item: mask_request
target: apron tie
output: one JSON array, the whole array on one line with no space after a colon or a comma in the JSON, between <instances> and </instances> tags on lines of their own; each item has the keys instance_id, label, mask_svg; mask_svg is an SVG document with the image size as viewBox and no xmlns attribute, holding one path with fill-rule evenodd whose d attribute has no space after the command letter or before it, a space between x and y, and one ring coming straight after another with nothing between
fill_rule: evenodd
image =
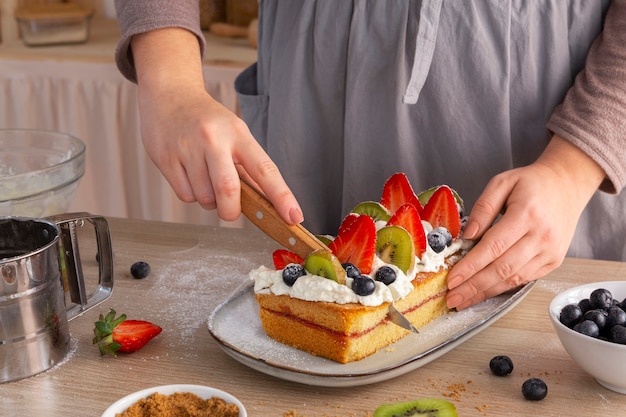
<instances>
[{"instance_id":1,"label":"apron tie","mask_svg":"<svg viewBox=\"0 0 626 417\"><path fill-rule=\"evenodd\" d=\"M418 25L418 31L416 41L415 53L413 63L410 80L402 99L404 104L416 104L423 87L431 65L434 52L442 4L442 0L422 0Z\"/></svg>"}]
</instances>

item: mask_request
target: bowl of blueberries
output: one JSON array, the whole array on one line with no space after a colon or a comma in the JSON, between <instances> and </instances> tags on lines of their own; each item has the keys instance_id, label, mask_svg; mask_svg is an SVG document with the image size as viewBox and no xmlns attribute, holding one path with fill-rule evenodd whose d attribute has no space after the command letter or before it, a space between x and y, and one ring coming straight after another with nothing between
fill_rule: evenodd
<instances>
[{"instance_id":1,"label":"bowl of blueberries","mask_svg":"<svg viewBox=\"0 0 626 417\"><path fill-rule=\"evenodd\" d=\"M571 288L557 295L550 303L549 312L553 326L564 348L572 359L585 371L595 378L598 383L608 389L626 395L626 281L606 281L586 284Z\"/></svg>"}]
</instances>

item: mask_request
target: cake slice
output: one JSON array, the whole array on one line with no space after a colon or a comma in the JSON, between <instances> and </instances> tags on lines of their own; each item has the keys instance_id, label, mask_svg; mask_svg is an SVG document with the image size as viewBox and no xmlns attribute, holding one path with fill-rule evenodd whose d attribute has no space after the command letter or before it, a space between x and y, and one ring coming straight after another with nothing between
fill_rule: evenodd
<instances>
[{"instance_id":1,"label":"cake slice","mask_svg":"<svg viewBox=\"0 0 626 417\"><path fill-rule=\"evenodd\" d=\"M462 208L462 202L456 193L446 186L435 187L417 196L413 191L405 175L400 173L388 178L380 202L364 202L344 219L335 237L328 237L330 253L314 253L304 260L286 255L283 248L274 253L275 268L262 266L249 273L255 283L255 296L260 308L260 316L263 329L269 337L298 349L342 363L360 360L406 336L409 332L387 320L387 312L391 303L418 328L447 312L445 297L447 290L446 282L448 270L471 246L471 242L460 239ZM295 261L285 265L285 259Z\"/></svg>"}]
</instances>

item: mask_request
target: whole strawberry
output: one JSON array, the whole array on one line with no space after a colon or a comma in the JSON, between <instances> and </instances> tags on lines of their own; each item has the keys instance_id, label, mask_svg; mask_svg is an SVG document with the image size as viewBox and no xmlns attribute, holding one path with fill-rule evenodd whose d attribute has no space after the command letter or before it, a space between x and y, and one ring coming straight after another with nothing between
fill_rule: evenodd
<instances>
[{"instance_id":1,"label":"whole strawberry","mask_svg":"<svg viewBox=\"0 0 626 417\"><path fill-rule=\"evenodd\" d=\"M116 318L116 311L112 309L105 317L100 313L99 320L95 322L93 343L98 345L101 355L110 354L117 357L117 352L131 353L140 349L163 330L162 328L149 322L141 320L126 320L126 314L122 314Z\"/></svg>"}]
</instances>

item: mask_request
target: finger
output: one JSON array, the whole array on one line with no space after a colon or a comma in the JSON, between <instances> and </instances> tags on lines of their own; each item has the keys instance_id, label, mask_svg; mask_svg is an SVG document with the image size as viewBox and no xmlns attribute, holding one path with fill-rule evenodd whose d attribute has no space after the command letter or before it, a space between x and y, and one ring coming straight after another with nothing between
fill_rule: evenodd
<instances>
[{"instance_id":1,"label":"finger","mask_svg":"<svg viewBox=\"0 0 626 417\"><path fill-rule=\"evenodd\" d=\"M297 224L302 222L304 218L302 211L295 197L289 188L276 165L255 141L255 146L247 147L238 154L237 162L245 167L245 171L253 181L272 203L278 212L284 220L291 224Z\"/></svg>"},{"instance_id":2,"label":"finger","mask_svg":"<svg viewBox=\"0 0 626 417\"><path fill-rule=\"evenodd\" d=\"M509 289L511 285L520 285L520 280L529 279L539 266L538 262L545 261L537 252L535 240L531 234L527 234L520 239L507 250L488 264L481 268L467 280L461 283L449 283L450 291L447 298L448 306L452 308L460 308L470 300L475 302L485 300L487 291L492 288L500 288ZM456 265L451 272L455 271Z\"/></svg>"},{"instance_id":3,"label":"finger","mask_svg":"<svg viewBox=\"0 0 626 417\"><path fill-rule=\"evenodd\" d=\"M164 177L178 198L182 201L188 203L192 203L196 201L193 189L190 183L186 172L183 166L177 161L159 167Z\"/></svg>"},{"instance_id":4,"label":"finger","mask_svg":"<svg viewBox=\"0 0 626 417\"><path fill-rule=\"evenodd\" d=\"M215 198L218 214L221 219L228 221L234 221L241 215L241 192L239 175L233 161L231 154L227 152L206 152L207 165L211 168L209 172L213 190L215 194Z\"/></svg>"},{"instance_id":5,"label":"finger","mask_svg":"<svg viewBox=\"0 0 626 417\"><path fill-rule=\"evenodd\" d=\"M510 183L509 177L495 176L487 185L473 206L466 225L463 232L463 238L472 240L480 237L495 222L502 210L509 195L509 190L513 189Z\"/></svg>"},{"instance_id":6,"label":"finger","mask_svg":"<svg viewBox=\"0 0 626 417\"><path fill-rule=\"evenodd\" d=\"M546 275L558 265L547 261L546 257L542 254L538 254L529 262L525 265L516 273L505 280L500 281L481 292L476 290L476 294L454 307L458 310L462 310L485 300L519 287L529 282L541 278Z\"/></svg>"},{"instance_id":7,"label":"finger","mask_svg":"<svg viewBox=\"0 0 626 417\"><path fill-rule=\"evenodd\" d=\"M521 220L524 216L517 216L513 207L510 212L503 216L500 221L493 226L485 233L483 237L452 269L449 274L448 285L450 289L454 289L490 265L508 251L515 243L520 241L526 234L528 230L528 226ZM508 273L508 263L500 263L499 266L501 268L500 275L505 277ZM530 253L527 259L530 259Z\"/></svg>"}]
</instances>

